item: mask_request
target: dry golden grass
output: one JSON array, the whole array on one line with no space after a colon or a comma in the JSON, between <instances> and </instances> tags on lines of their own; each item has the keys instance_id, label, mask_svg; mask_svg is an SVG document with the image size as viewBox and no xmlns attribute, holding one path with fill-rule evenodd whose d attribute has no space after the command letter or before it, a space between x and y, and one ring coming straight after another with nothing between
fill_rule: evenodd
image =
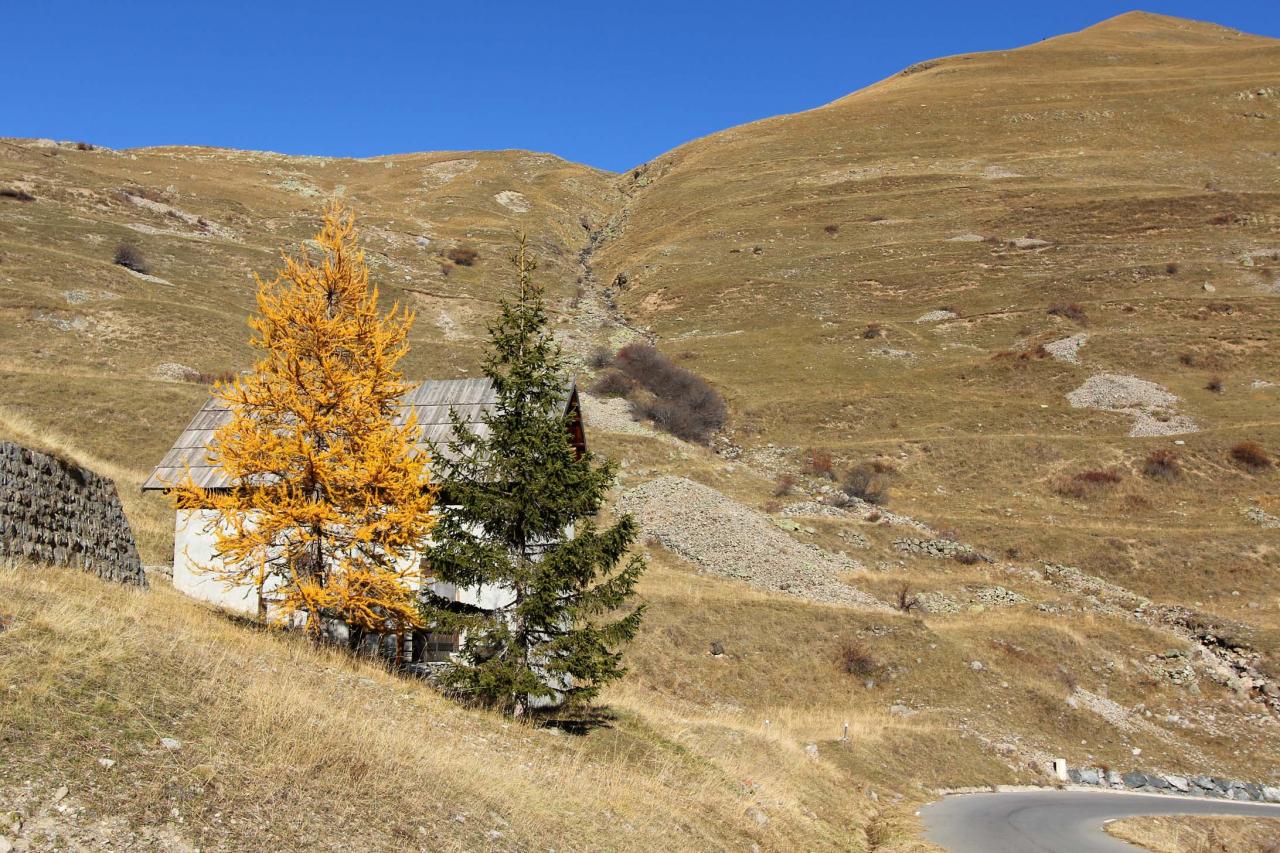
<instances>
[{"instance_id":1,"label":"dry golden grass","mask_svg":"<svg viewBox=\"0 0 1280 853\"><path fill-rule=\"evenodd\" d=\"M1175 816L1129 818L1108 823L1105 828L1109 834L1155 853L1280 853L1280 820L1232 816L1212 817Z\"/></svg>"},{"instance_id":2,"label":"dry golden grass","mask_svg":"<svg viewBox=\"0 0 1280 853\"><path fill-rule=\"evenodd\" d=\"M202 849L676 849L861 847L872 802L857 796L840 770L810 760L793 740L806 724L785 722L773 733L741 721L682 715L651 708L637 692L621 691L605 724L579 737L458 708L426 687L289 636L237 623L159 584L145 593L108 585L82 574L40 567L0 570L0 600L7 629L0 633L0 731L7 758L0 768L0 811L18 806L29 781L46 796L66 784L75 807L56 831L72 837L104 814L123 819L119 833L161 828ZM178 738L183 748L172 753L159 745L162 737ZM117 762L108 770L98 764L101 757Z\"/></svg>"}]
</instances>

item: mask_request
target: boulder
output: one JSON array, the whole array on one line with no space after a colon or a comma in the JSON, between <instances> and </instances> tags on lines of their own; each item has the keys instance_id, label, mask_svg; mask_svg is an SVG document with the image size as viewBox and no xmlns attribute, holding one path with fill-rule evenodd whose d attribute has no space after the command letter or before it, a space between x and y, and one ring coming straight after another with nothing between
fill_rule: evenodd
<instances>
[{"instance_id":1,"label":"boulder","mask_svg":"<svg viewBox=\"0 0 1280 853\"><path fill-rule=\"evenodd\" d=\"M1165 778L1170 786L1179 791L1185 793L1190 792L1191 786L1188 779L1182 776L1174 775L1168 775Z\"/></svg>"},{"instance_id":2,"label":"boulder","mask_svg":"<svg viewBox=\"0 0 1280 853\"><path fill-rule=\"evenodd\" d=\"M1122 774L1122 780L1125 787L1133 789L1141 788L1147 785L1148 781L1145 774L1135 771L1132 771Z\"/></svg>"},{"instance_id":3,"label":"boulder","mask_svg":"<svg viewBox=\"0 0 1280 853\"><path fill-rule=\"evenodd\" d=\"M1262 799L1267 802L1274 803L1280 803L1280 787L1268 786L1262 786Z\"/></svg>"},{"instance_id":4,"label":"boulder","mask_svg":"<svg viewBox=\"0 0 1280 853\"><path fill-rule=\"evenodd\" d=\"M1096 785L1100 784L1101 778L1098 770L1090 768L1079 770L1080 782L1083 784L1092 785Z\"/></svg>"}]
</instances>

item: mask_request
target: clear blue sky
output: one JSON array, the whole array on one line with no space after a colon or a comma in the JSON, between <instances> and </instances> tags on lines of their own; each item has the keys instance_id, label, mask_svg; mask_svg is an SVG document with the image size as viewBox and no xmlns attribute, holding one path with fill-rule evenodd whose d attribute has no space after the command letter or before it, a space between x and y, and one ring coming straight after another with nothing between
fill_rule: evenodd
<instances>
[{"instance_id":1,"label":"clear blue sky","mask_svg":"<svg viewBox=\"0 0 1280 853\"><path fill-rule=\"evenodd\" d=\"M166 144L202 144L295 153L360 156L423 150L520 148L544 151L611 170L626 170L688 140L746 121L821 105L924 59L949 54L1014 47L1082 27L1130 9L1134 1L1068 0L885 2L809 2L805 0L644 2L529 0L523 3L366 0L354 3L218 0L58 0L0 0L0 136L44 136L121 147ZM1143 9L1204 20L1280 38L1280 0L1150 2Z\"/></svg>"}]
</instances>

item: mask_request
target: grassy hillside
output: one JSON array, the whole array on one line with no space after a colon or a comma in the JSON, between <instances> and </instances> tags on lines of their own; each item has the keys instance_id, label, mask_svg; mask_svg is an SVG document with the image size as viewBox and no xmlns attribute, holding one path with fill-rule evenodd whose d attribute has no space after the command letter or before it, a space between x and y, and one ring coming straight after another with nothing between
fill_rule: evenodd
<instances>
[{"instance_id":1,"label":"grassy hillside","mask_svg":"<svg viewBox=\"0 0 1280 853\"><path fill-rule=\"evenodd\" d=\"M1228 450L1246 439L1280 452L1280 146L1280 42L1179 19L1135 13L1022 49L951 57L925 63L822 108L733 128L675 149L623 177L628 201L595 262L602 281L625 275L624 311L727 392L734 410L728 437L749 451L773 444L788 450L792 470L806 447L824 448L847 462L875 456L892 457L902 472L893 505L1023 558L1075 562L1152 595L1198 599L1242 618L1276 620L1276 552L1243 513L1252 504L1275 508L1280 493L1274 473L1253 474L1230 462ZM1066 396L1095 374L1119 374L1157 383L1179 398L1157 417L1190 417L1198 433L1130 438L1133 415L1072 407ZM1063 496L1053 487L1062 477L1090 469L1116 469L1125 480L1086 498ZM1171 486L1141 476L1143 461L1156 448L1180 453L1187 476ZM1038 348L1078 334L1088 335L1073 365Z\"/></svg>"},{"instance_id":2,"label":"grassy hillside","mask_svg":"<svg viewBox=\"0 0 1280 853\"><path fill-rule=\"evenodd\" d=\"M0 740L0 811L18 809L27 827L171 849L295 846L559 849L805 848L912 849L913 806L944 786L1044 781L1045 761L1280 780L1275 709L1256 684L1219 671L1227 654L1280 678L1280 473L1230 456L1244 440L1280 457L1280 43L1197 23L1136 13L1023 49L932 60L817 110L722 131L618 176L529 152L455 152L344 160L203 149L112 151L31 140L0 140L0 438L56 450L116 479L148 563L171 554L171 511L136 488L207 393L206 374L245 367L254 273L313 233L325 197L353 203L381 293L419 311L406 373L416 379L474 372L514 228L530 232L564 340L576 357L647 330L676 361L708 377L729 398L729 426L707 449L632 424L621 401L586 399L589 442L622 464L620 490L670 477L705 483L743 527L844 556L839 580L888 603L923 594L924 610L840 608L767 583L698 530L672 545L646 520L648 618L629 658L631 673L603 697L607 723L580 736L528 728L451 706L425 687L226 619L158 585L143 595L75 575L25 568L0 575ZM837 470L874 458L891 481L887 507L820 505L833 484L803 469L806 450L831 452ZM930 556L911 541L968 544L990 560ZM122 242L142 253L145 275L112 262Z\"/></svg>"},{"instance_id":3,"label":"grassy hillside","mask_svg":"<svg viewBox=\"0 0 1280 853\"><path fill-rule=\"evenodd\" d=\"M7 629L0 635L0 681L6 692L0 722L6 760L0 764L0 804L20 817L19 842L38 850L133 845L140 849L368 849L748 849L753 845L863 848L874 802L850 795L839 768L818 767L785 737L647 714L624 702L589 737L536 728L460 709L434 692L293 638L240 625L163 586L139 593L58 569L0 569L0 611ZM11 814L0 831L10 835Z\"/></svg>"}]
</instances>

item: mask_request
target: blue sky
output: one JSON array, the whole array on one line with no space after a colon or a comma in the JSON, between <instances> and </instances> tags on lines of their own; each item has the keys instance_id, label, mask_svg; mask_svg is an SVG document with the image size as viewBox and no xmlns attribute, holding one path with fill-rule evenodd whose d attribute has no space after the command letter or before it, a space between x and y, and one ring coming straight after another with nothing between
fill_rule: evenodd
<instances>
[{"instance_id":1,"label":"blue sky","mask_svg":"<svg viewBox=\"0 0 1280 853\"><path fill-rule=\"evenodd\" d=\"M426 150L520 148L544 151L611 170L628 169L688 140L746 121L821 105L924 59L947 54L1014 47L1082 27L1133 8L1131 3L1076 0L1069 2L803 2L609 2L377 2L349 3L216 0L201 2L0 0L5 45L0 55L0 136L44 136L121 147L164 144L202 144L296 153L358 156ZM1248 2L1150 2L1142 8L1280 37L1280 0Z\"/></svg>"}]
</instances>

